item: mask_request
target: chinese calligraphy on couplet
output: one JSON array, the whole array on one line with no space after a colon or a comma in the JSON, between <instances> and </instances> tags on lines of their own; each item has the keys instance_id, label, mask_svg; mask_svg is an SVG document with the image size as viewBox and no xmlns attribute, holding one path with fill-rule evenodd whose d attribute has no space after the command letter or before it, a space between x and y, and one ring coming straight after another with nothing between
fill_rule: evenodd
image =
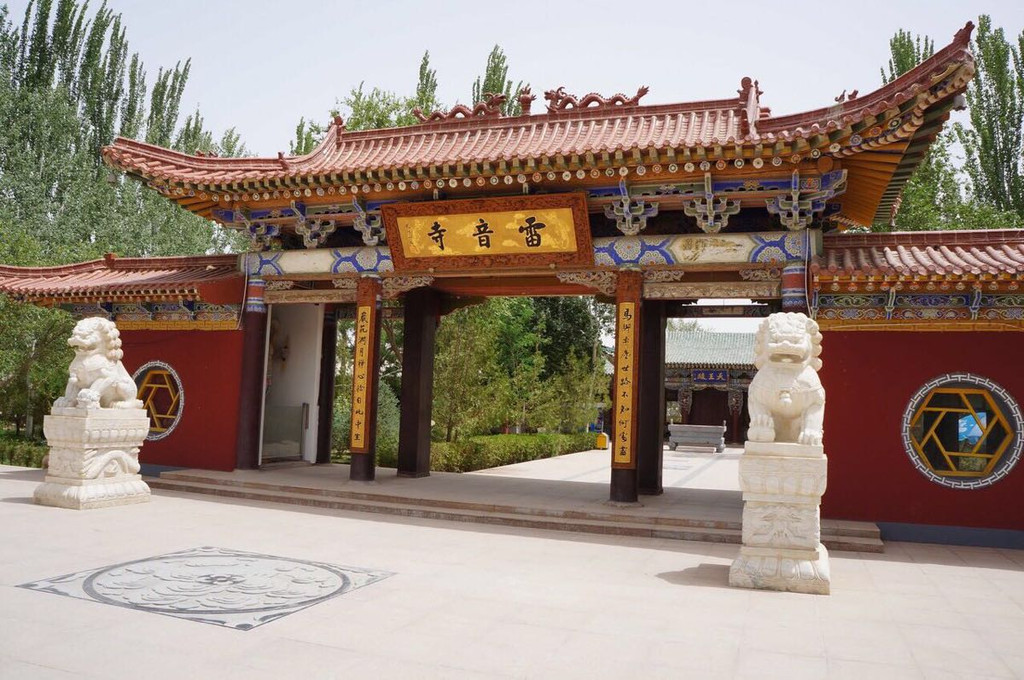
<instances>
[{"instance_id":1,"label":"chinese calligraphy on couplet","mask_svg":"<svg viewBox=\"0 0 1024 680\"><path fill-rule=\"evenodd\" d=\"M613 464L622 465L629 465L633 463L632 447L633 421L633 400L635 377L635 342L636 332L635 303L624 302L619 304L616 338L615 392L614 396L615 422L613 449Z\"/></svg>"},{"instance_id":2,"label":"chinese calligraphy on couplet","mask_svg":"<svg viewBox=\"0 0 1024 680\"><path fill-rule=\"evenodd\" d=\"M365 451L367 446L366 428L369 398L370 372L372 368L370 364L370 338L372 318L371 308L367 306L359 306L356 315L356 339L354 357L352 404L351 433L350 443L352 451Z\"/></svg>"}]
</instances>

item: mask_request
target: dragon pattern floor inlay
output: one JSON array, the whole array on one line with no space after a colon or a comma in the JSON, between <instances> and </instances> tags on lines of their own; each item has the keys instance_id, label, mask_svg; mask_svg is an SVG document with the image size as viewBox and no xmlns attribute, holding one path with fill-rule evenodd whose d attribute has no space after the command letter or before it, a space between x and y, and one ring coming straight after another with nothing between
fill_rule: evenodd
<instances>
[{"instance_id":1,"label":"dragon pattern floor inlay","mask_svg":"<svg viewBox=\"0 0 1024 680\"><path fill-rule=\"evenodd\" d=\"M20 587L243 630L250 629L388 577L392 573L211 547L202 547L27 583Z\"/></svg>"}]
</instances>

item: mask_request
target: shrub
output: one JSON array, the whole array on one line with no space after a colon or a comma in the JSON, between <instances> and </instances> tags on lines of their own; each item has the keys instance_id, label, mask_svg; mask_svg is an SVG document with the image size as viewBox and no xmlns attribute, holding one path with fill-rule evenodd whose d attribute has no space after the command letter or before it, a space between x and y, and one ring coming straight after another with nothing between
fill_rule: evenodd
<instances>
[{"instance_id":1,"label":"shrub","mask_svg":"<svg viewBox=\"0 0 1024 680\"><path fill-rule=\"evenodd\" d=\"M12 433L5 432L0 437L0 464L28 467L42 467L42 459L48 453L48 448L45 443L16 436Z\"/></svg>"},{"instance_id":2,"label":"shrub","mask_svg":"<svg viewBox=\"0 0 1024 680\"><path fill-rule=\"evenodd\" d=\"M457 442L436 442L431 445L431 467L432 471L467 472L562 455L596 448L596 433L578 433L574 434L495 435L471 437Z\"/></svg>"},{"instance_id":3,"label":"shrub","mask_svg":"<svg viewBox=\"0 0 1024 680\"><path fill-rule=\"evenodd\" d=\"M377 422L377 465L384 467L396 467L400 424L400 409L397 397L386 383L380 382L379 387ZM345 393L336 398L333 415L332 440L332 463L349 463L349 455L351 416L350 397Z\"/></svg>"},{"instance_id":4,"label":"shrub","mask_svg":"<svg viewBox=\"0 0 1024 680\"><path fill-rule=\"evenodd\" d=\"M376 436L377 466L393 468L397 467L398 446L400 423L400 410L398 400L389 386L381 380L379 387L377 418L377 432Z\"/></svg>"}]
</instances>

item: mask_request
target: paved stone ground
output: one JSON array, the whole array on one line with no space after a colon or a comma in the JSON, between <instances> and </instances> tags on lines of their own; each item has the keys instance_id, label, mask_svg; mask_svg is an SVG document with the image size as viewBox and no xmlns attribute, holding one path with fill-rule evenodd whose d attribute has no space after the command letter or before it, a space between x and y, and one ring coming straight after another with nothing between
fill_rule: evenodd
<instances>
[{"instance_id":1,"label":"paved stone ground","mask_svg":"<svg viewBox=\"0 0 1024 680\"><path fill-rule=\"evenodd\" d=\"M736 590L726 587L727 570L736 546L592 536L447 523L160 494L150 504L79 512L36 506L29 500L41 473L0 466L0 678L436 678L854 678L1024 678L1024 551L888 543L886 555L834 554L832 597ZM250 630L235 629L17 587L26 583L205 546L393 574Z\"/></svg>"},{"instance_id":2,"label":"paved stone ground","mask_svg":"<svg viewBox=\"0 0 1024 680\"><path fill-rule=\"evenodd\" d=\"M721 453L714 453L707 449L693 449L674 451L666 449L663 454L663 486L667 488L682 488L731 491L739 492L738 469L739 458L743 451L742 447L730 447ZM610 477L610 453L606 450L592 450L583 452L478 471L471 474L493 476L594 483L607 485Z\"/></svg>"}]
</instances>

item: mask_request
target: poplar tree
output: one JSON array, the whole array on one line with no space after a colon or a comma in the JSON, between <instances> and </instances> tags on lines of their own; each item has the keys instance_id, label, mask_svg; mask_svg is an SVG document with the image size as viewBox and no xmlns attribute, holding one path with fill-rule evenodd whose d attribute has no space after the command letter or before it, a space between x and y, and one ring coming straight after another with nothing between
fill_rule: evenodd
<instances>
[{"instance_id":1,"label":"poplar tree","mask_svg":"<svg viewBox=\"0 0 1024 680\"><path fill-rule=\"evenodd\" d=\"M1017 177L1016 186L1020 185L1021 139L1020 50L1010 47L1002 37L1002 30L992 31L988 16L979 18L978 44L972 48L977 58L978 71L966 94L972 127L955 124L952 131L938 134L923 160L902 191L900 208L893 224L882 227L904 231L921 230L1018 228L1024 225L1024 214L1007 199L1015 182L991 182L990 176ZM934 41L901 29L890 39L890 60L881 70L883 83L888 84L934 54ZM959 141L967 155L963 167L958 167L953 158L954 141ZM1018 65L1014 77L1010 77L1008 60ZM1008 146L1016 149L1016 155L1001 153ZM1016 83L1016 94L1008 91L1007 83ZM994 185L1007 187L1002 192L990 190ZM1003 74L996 79L987 74L993 71Z\"/></svg>"},{"instance_id":2,"label":"poplar tree","mask_svg":"<svg viewBox=\"0 0 1024 680\"><path fill-rule=\"evenodd\" d=\"M907 182L901 194L901 204L892 227L901 231L955 228L951 221L957 211L955 207L960 201L959 187L956 177L956 171L949 154L950 136L941 132L932 144L921 163ZM934 54L934 41L927 36L915 35L901 29L890 40L890 56L887 66L881 69L882 83L887 85Z\"/></svg>"},{"instance_id":3,"label":"poplar tree","mask_svg":"<svg viewBox=\"0 0 1024 680\"><path fill-rule=\"evenodd\" d=\"M39 0L29 4L18 27L11 23L6 5L0 5L0 230L0 263L26 266L56 264L95 258L108 251L124 255L198 254L245 246L235 235L182 209L148 187L104 166L99 151L118 134L176 147L189 152L199 150L244 155L244 146L232 129L216 142L196 111L179 127L179 110L188 75L189 61L159 72L150 92L145 67L137 54L131 52L122 18L104 5L94 10L78 0ZM64 385L69 350L65 342L73 322L66 313L0 300L0 410L5 418L23 422L27 413L34 413L36 422Z\"/></svg>"},{"instance_id":4,"label":"poplar tree","mask_svg":"<svg viewBox=\"0 0 1024 680\"><path fill-rule=\"evenodd\" d=\"M478 77L474 82L472 88L472 103L476 103L484 100L486 94L503 94L507 97L502 107L502 113L507 116L516 116L521 114L522 110L517 96L527 84L520 80L513 88L512 80L507 77L509 69L506 57L500 45L495 45L488 56L483 75Z\"/></svg>"},{"instance_id":5,"label":"poplar tree","mask_svg":"<svg viewBox=\"0 0 1024 680\"><path fill-rule=\"evenodd\" d=\"M977 33L971 46L976 58L976 74L966 93L970 114L970 127L958 123L954 128L965 154L964 169L971 182L971 189L977 198L1001 211L1012 211L1024 219L1024 61L1024 32L1017 36L1015 44L1008 41L1002 28L993 29L989 15L979 17Z\"/></svg>"}]
</instances>

